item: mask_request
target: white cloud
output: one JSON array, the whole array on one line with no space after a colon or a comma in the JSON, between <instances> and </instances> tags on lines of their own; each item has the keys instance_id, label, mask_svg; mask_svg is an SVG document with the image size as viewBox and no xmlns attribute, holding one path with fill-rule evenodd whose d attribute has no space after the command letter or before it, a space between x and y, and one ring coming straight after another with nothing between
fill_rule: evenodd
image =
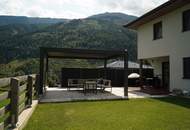
<instances>
[{"instance_id":1,"label":"white cloud","mask_svg":"<svg viewBox=\"0 0 190 130\"><path fill-rule=\"evenodd\" d=\"M83 18L94 14L106 12L121 12L129 14L131 14L139 16L150 10L163 3L167 1L168 0L116 0L65 0L0 0L0 14L3 15L23 15L35 17L51 17L72 18Z\"/></svg>"},{"instance_id":2,"label":"white cloud","mask_svg":"<svg viewBox=\"0 0 190 130\"><path fill-rule=\"evenodd\" d=\"M106 10L113 11L123 12L129 14L140 16L156 7L165 2L169 0L158 0L160 1L156 0L122 0L118 1L114 0L109 0L109 3L108 1L104 2L99 1L99 3L101 3L104 7Z\"/></svg>"}]
</instances>

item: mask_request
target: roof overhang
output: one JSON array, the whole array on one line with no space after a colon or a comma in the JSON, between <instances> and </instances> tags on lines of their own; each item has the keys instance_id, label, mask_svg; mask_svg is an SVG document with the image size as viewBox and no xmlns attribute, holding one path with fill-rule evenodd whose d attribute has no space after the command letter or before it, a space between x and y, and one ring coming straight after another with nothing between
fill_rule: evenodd
<instances>
[{"instance_id":1,"label":"roof overhang","mask_svg":"<svg viewBox=\"0 0 190 130\"><path fill-rule=\"evenodd\" d=\"M151 11L145 14L132 22L131 22L128 24L123 26L130 29L132 29L137 30L139 26L140 26L153 20L164 15L173 11L189 3L190 3L190 0L169 0L169 1L163 4Z\"/></svg>"},{"instance_id":2,"label":"roof overhang","mask_svg":"<svg viewBox=\"0 0 190 130\"><path fill-rule=\"evenodd\" d=\"M41 47L40 50L40 52L44 54L47 58L60 58L77 59L109 59L114 58L121 57L128 51L126 50L98 50L84 49L80 49L64 48L49 48Z\"/></svg>"}]
</instances>

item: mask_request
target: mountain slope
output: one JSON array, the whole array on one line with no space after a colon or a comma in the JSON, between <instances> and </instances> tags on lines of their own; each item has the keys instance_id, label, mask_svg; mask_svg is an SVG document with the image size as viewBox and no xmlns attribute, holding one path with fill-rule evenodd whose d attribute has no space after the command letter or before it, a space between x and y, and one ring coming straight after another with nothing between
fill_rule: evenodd
<instances>
[{"instance_id":1,"label":"mountain slope","mask_svg":"<svg viewBox=\"0 0 190 130\"><path fill-rule=\"evenodd\" d=\"M0 26L0 43L6 41L6 40L14 37L15 36L21 35L37 31L38 30L40 30L49 26L45 24L10 24L8 25Z\"/></svg>"},{"instance_id":2,"label":"mountain slope","mask_svg":"<svg viewBox=\"0 0 190 130\"><path fill-rule=\"evenodd\" d=\"M48 18L43 18L19 16L0 16L0 43L4 41L13 37L14 36L21 35L37 31L45 28L54 24L61 23L66 23L70 21L67 19Z\"/></svg>"},{"instance_id":3,"label":"mountain slope","mask_svg":"<svg viewBox=\"0 0 190 130\"><path fill-rule=\"evenodd\" d=\"M36 57L40 56L38 54L33 52L37 52L39 47L43 46L50 47L56 47L75 48L104 49L122 49L127 48L129 51L131 60L135 60L136 56L136 33L132 31L126 29L121 26L105 21L101 21L86 19L82 20L72 20L71 22L67 23L62 23L54 25L42 30L33 33L29 33L24 35L15 36L12 38L1 43L1 47L7 48L8 49L12 49L11 51L7 52L5 52L4 56L9 60L16 58ZM25 50L27 51L22 51Z\"/></svg>"}]
</instances>

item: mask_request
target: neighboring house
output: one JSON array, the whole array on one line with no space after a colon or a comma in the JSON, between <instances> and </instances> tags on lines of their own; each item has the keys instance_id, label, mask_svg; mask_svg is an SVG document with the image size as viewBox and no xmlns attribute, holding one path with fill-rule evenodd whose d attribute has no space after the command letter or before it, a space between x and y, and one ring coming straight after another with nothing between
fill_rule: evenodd
<instances>
[{"instance_id":1,"label":"neighboring house","mask_svg":"<svg viewBox=\"0 0 190 130\"><path fill-rule=\"evenodd\" d=\"M119 61L115 61L107 64L107 67L110 68L124 68L124 61L118 60ZM131 69L139 69L140 67L140 65L138 63L130 61L128 61L128 68ZM153 67L149 65L143 65L143 69L153 69ZM97 68L102 68L105 66L100 66Z\"/></svg>"},{"instance_id":2,"label":"neighboring house","mask_svg":"<svg viewBox=\"0 0 190 130\"><path fill-rule=\"evenodd\" d=\"M159 76L162 82L162 87L168 88L171 92L174 89L179 89L186 90L190 91L190 0L171 0L151 11L134 21L124 26L131 29L137 30L138 36L138 59L142 61L145 60L149 61L154 68L154 75Z\"/></svg>"},{"instance_id":3,"label":"neighboring house","mask_svg":"<svg viewBox=\"0 0 190 130\"><path fill-rule=\"evenodd\" d=\"M109 71L107 72L110 73L112 75L121 75L118 77L123 77L124 61L120 60L118 60L107 64L107 67ZM135 73L139 75L140 64L135 62L129 61L128 62L128 76L130 76L130 75ZM143 65L142 68L142 74L144 78L153 78L153 67L149 65ZM104 66L99 66L96 68L104 68ZM110 71L112 70L113 72Z\"/></svg>"}]
</instances>

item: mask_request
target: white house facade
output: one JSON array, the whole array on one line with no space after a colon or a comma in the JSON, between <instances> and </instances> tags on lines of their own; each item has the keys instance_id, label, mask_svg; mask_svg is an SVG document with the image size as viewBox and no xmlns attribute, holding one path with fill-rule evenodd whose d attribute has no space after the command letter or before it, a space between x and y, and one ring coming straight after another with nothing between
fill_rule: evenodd
<instances>
[{"instance_id":1,"label":"white house facade","mask_svg":"<svg viewBox=\"0 0 190 130\"><path fill-rule=\"evenodd\" d=\"M138 60L145 60L149 61L154 68L154 75L160 78L162 87L167 87L171 91L174 89L178 89L190 91L190 0L170 0L157 8L144 15L138 19L131 23L125 26L126 27L137 30L138 36Z\"/></svg>"}]
</instances>

